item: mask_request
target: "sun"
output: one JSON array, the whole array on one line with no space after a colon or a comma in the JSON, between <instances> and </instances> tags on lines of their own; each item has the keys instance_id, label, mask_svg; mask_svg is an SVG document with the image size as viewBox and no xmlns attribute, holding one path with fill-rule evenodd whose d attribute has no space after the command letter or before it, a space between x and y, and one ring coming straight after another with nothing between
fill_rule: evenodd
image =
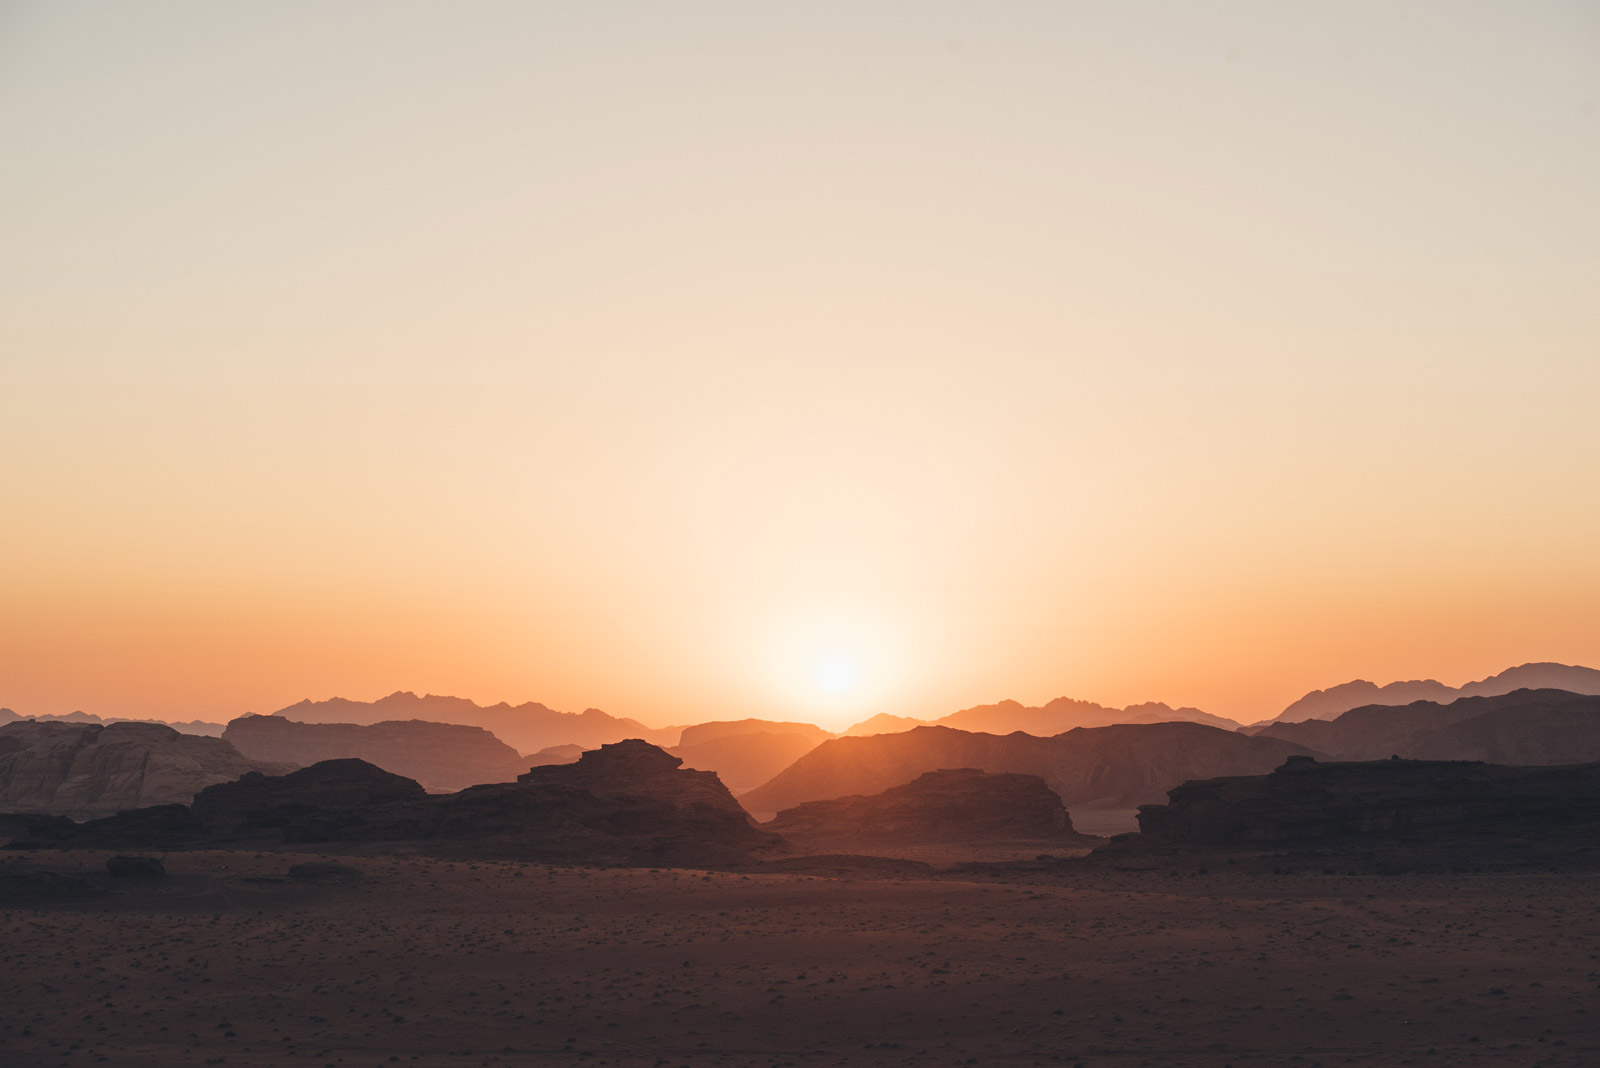
<instances>
[{"instance_id":1,"label":"sun","mask_svg":"<svg viewBox=\"0 0 1600 1068\"><path fill-rule=\"evenodd\" d=\"M835 654L824 657L815 664L813 671L813 679L818 688L830 695L844 695L855 687L858 679L858 671L855 662L848 656Z\"/></svg>"}]
</instances>

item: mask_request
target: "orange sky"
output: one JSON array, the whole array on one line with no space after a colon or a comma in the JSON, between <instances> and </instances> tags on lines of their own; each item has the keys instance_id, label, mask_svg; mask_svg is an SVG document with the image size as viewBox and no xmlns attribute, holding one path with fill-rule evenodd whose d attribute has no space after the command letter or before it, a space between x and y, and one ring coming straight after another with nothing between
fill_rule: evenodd
<instances>
[{"instance_id":1,"label":"orange sky","mask_svg":"<svg viewBox=\"0 0 1600 1068\"><path fill-rule=\"evenodd\" d=\"M1272 714L1313 686L1431 676L1456 685L1528 660L1600 663L1600 49L1600 19L1587 4L1343 6L1313 16L1278 5L940 5L813 5L780 13L731 4L645 6L180 4L8 6L0 28L0 321L0 706L216 720L334 694L369 700L398 688L606 710L657 724L756 715L844 724L880 711L932 716L1001 697L1189 704L1248 721ZM819 685L819 664L850 664L843 693Z\"/></svg>"}]
</instances>

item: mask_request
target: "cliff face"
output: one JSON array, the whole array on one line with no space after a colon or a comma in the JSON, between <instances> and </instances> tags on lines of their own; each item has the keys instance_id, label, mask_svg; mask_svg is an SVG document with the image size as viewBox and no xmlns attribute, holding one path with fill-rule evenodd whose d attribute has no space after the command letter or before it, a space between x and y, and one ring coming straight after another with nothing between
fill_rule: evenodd
<instances>
[{"instance_id":1,"label":"cliff face","mask_svg":"<svg viewBox=\"0 0 1600 1068\"><path fill-rule=\"evenodd\" d=\"M224 739L184 734L164 725L128 722L105 725L19 721L0 726L0 809L84 817L104 816L121 810L173 803L187 803L203 788L261 769L281 773L294 765L246 758Z\"/></svg>"},{"instance_id":2,"label":"cliff face","mask_svg":"<svg viewBox=\"0 0 1600 1068\"><path fill-rule=\"evenodd\" d=\"M322 761L349 758L362 759L395 774L414 779L431 792L450 792L481 783L510 782L529 766L517 752L481 727L421 721L381 722L373 725L302 723L276 716L247 716L231 721L222 736L248 758L308 766Z\"/></svg>"},{"instance_id":3,"label":"cliff face","mask_svg":"<svg viewBox=\"0 0 1600 1068\"><path fill-rule=\"evenodd\" d=\"M911 782L870 796L851 796L802 804L782 811L763 828L786 837L791 843L805 847L817 842L900 845L1029 839L1080 840L1059 797L1037 775L989 774L972 768L927 772Z\"/></svg>"},{"instance_id":4,"label":"cliff face","mask_svg":"<svg viewBox=\"0 0 1600 1068\"><path fill-rule=\"evenodd\" d=\"M1267 775L1188 782L1170 791L1168 804L1142 806L1139 813L1140 834L1168 843L1281 845L1347 837L1447 831L1496 830L1514 834L1570 824L1600 821L1600 764L1541 767L1513 767L1470 762L1392 760L1329 764L1299 757Z\"/></svg>"},{"instance_id":5,"label":"cliff face","mask_svg":"<svg viewBox=\"0 0 1600 1068\"><path fill-rule=\"evenodd\" d=\"M960 731L944 727L920 727L903 733L839 738L824 742L765 785L739 798L748 810L762 816L809 801L876 792L911 781L926 772L943 768L976 768L989 773L1011 772L1038 776L1070 807L1126 808L1163 799L1167 790L1187 780L1223 774L1265 773L1290 755L1309 752L1304 747L1275 738L1261 738L1194 723L1159 723L1080 728L1046 739L1018 732L1004 736Z\"/></svg>"}]
</instances>

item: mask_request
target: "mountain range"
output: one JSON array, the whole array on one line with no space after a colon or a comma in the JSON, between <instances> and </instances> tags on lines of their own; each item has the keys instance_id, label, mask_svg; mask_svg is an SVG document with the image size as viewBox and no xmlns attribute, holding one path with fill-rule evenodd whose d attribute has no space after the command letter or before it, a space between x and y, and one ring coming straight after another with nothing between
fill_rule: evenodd
<instances>
[{"instance_id":1,"label":"mountain range","mask_svg":"<svg viewBox=\"0 0 1600 1068\"><path fill-rule=\"evenodd\" d=\"M1549 689L1523 690L1501 695L1459 698L1449 703L1418 701L1402 706L1370 705L1348 711L1334 719L1272 724L1255 733L1257 737L1274 737L1302 745L1338 760L1373 760L1391 756L1427 760L1473 760L1516 765L1543 765L1600 761L1600 697Z\"/></svg>"},{"instance_id":2,"label":"mountain range","mask_svg":"<svg viewBox=\"0 0 1600 1068\"><path fill-rule=\"evenodd\" d=\"M973 768L992 773L1013 772L1040 776L1068 807L1125 808L1161 801L1169 789L1189 779L1266 773L1290 756L1311 752L1302 745L1277 738L1255 736L1197 723L1171 722L1076 728L1048 738L1017 732L1005 735L965 731L943 726L922 726L900 733L835 738L820 744L766 784L739 797L741 805L761 819L805 802L876 792L911 781L925 772L953 768Z\"/></svg>"},{"instance_id":3,"label":"mountain range","mask_svg":"<svg viewBox=\"0 0 1600 1068\"><path fill-rule=\"evenodd\" d=\"M1500 696L1521 689L1549 689L1589 695L1600 695L1600 669L1547 662L1524 664L1460 687L1451 687L1432 679L1393 682L1381 686L1359 679L1322 690L1314 690L1292 703L1280 714L1254 726L1259 727L1269 723L1332 719L1352 709L1370 705L1398 706L1420 701L1446 703L1462 697Z\"/></svg>"},{"instance_id":4,"label":"mountain range","mask_svg":"<svg viewBox=\"0 0 1600 1068\"><path fill-rule=\"evenodd\" d=\"M521 753L532 753L553 746L575 744L587 749L629 738L637 738L667 746L677 742L681 728L650 729L633 719L612 716L593 707L580 713L563 713L533 701L514 706L505 702L483 707L466 698L398 691L373 702L361 702L337 697L321 701L304 700L271 714L302 722L370 725L386 721L420 720L482 727Z\"/></svg>"},{"instance_id":5,"label":"mountain range","mask_svg":"<svg viewBox=\"0 0 1600 1068\"><path fill-rule=\"evenodd\" d=\"M1009 699L993 704L973 706L930 721L882 713L854 725L844 732L848 736L896 733L920 726L943 726L962 730L1006 735L1018 731L1041 736L1050 736L1079 727L1093 727L1132 723L1195 722L1232 730L1242 726L1237 721L1189 707L1175 708L1160 702L1149 702L1118 708L1066 697L1057 697L1043 706L1031 707Z\"/></svg>"}]
</instances>

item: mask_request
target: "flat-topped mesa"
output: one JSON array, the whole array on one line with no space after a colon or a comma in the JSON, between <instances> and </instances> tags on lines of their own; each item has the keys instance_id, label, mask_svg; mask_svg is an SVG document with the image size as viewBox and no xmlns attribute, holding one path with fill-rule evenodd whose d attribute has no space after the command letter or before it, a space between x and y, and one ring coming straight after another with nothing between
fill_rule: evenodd
<instances>
[{"instance_id":1,"label":"flat-topped mesa","mask_svg":"<svg viewBox=\"0 0 1600 1068\"><path fill-rule=\"evenodd\" d=\"M1506 766L1464 761L1385 760L1322 764L1309 757L1296 756L1268 775L1190 781L1170 791L1168 804L1140 806L1138 818L1143 836L1171 843L1214 845L1276 845L1353 836L1440 832L1498 831L1524 834L1567 824L1600 821L1600 763L1559 766Z\"/></svg>"},{"instance_id":2,"label":"flat-topped mesa","mask_svg":"<svg viewBox=\"0 0 1600 1068\"><path fill-rule=\"evenodd\" d=\"M1079 838L1060 799L1039 776L1007 773L991 774L972 768L929 771L908 783L869 796L858 795L805 803L782 811L763 828L796 840L844 839L901 845L953 842Z\"/></svg>"}]
</instances>

